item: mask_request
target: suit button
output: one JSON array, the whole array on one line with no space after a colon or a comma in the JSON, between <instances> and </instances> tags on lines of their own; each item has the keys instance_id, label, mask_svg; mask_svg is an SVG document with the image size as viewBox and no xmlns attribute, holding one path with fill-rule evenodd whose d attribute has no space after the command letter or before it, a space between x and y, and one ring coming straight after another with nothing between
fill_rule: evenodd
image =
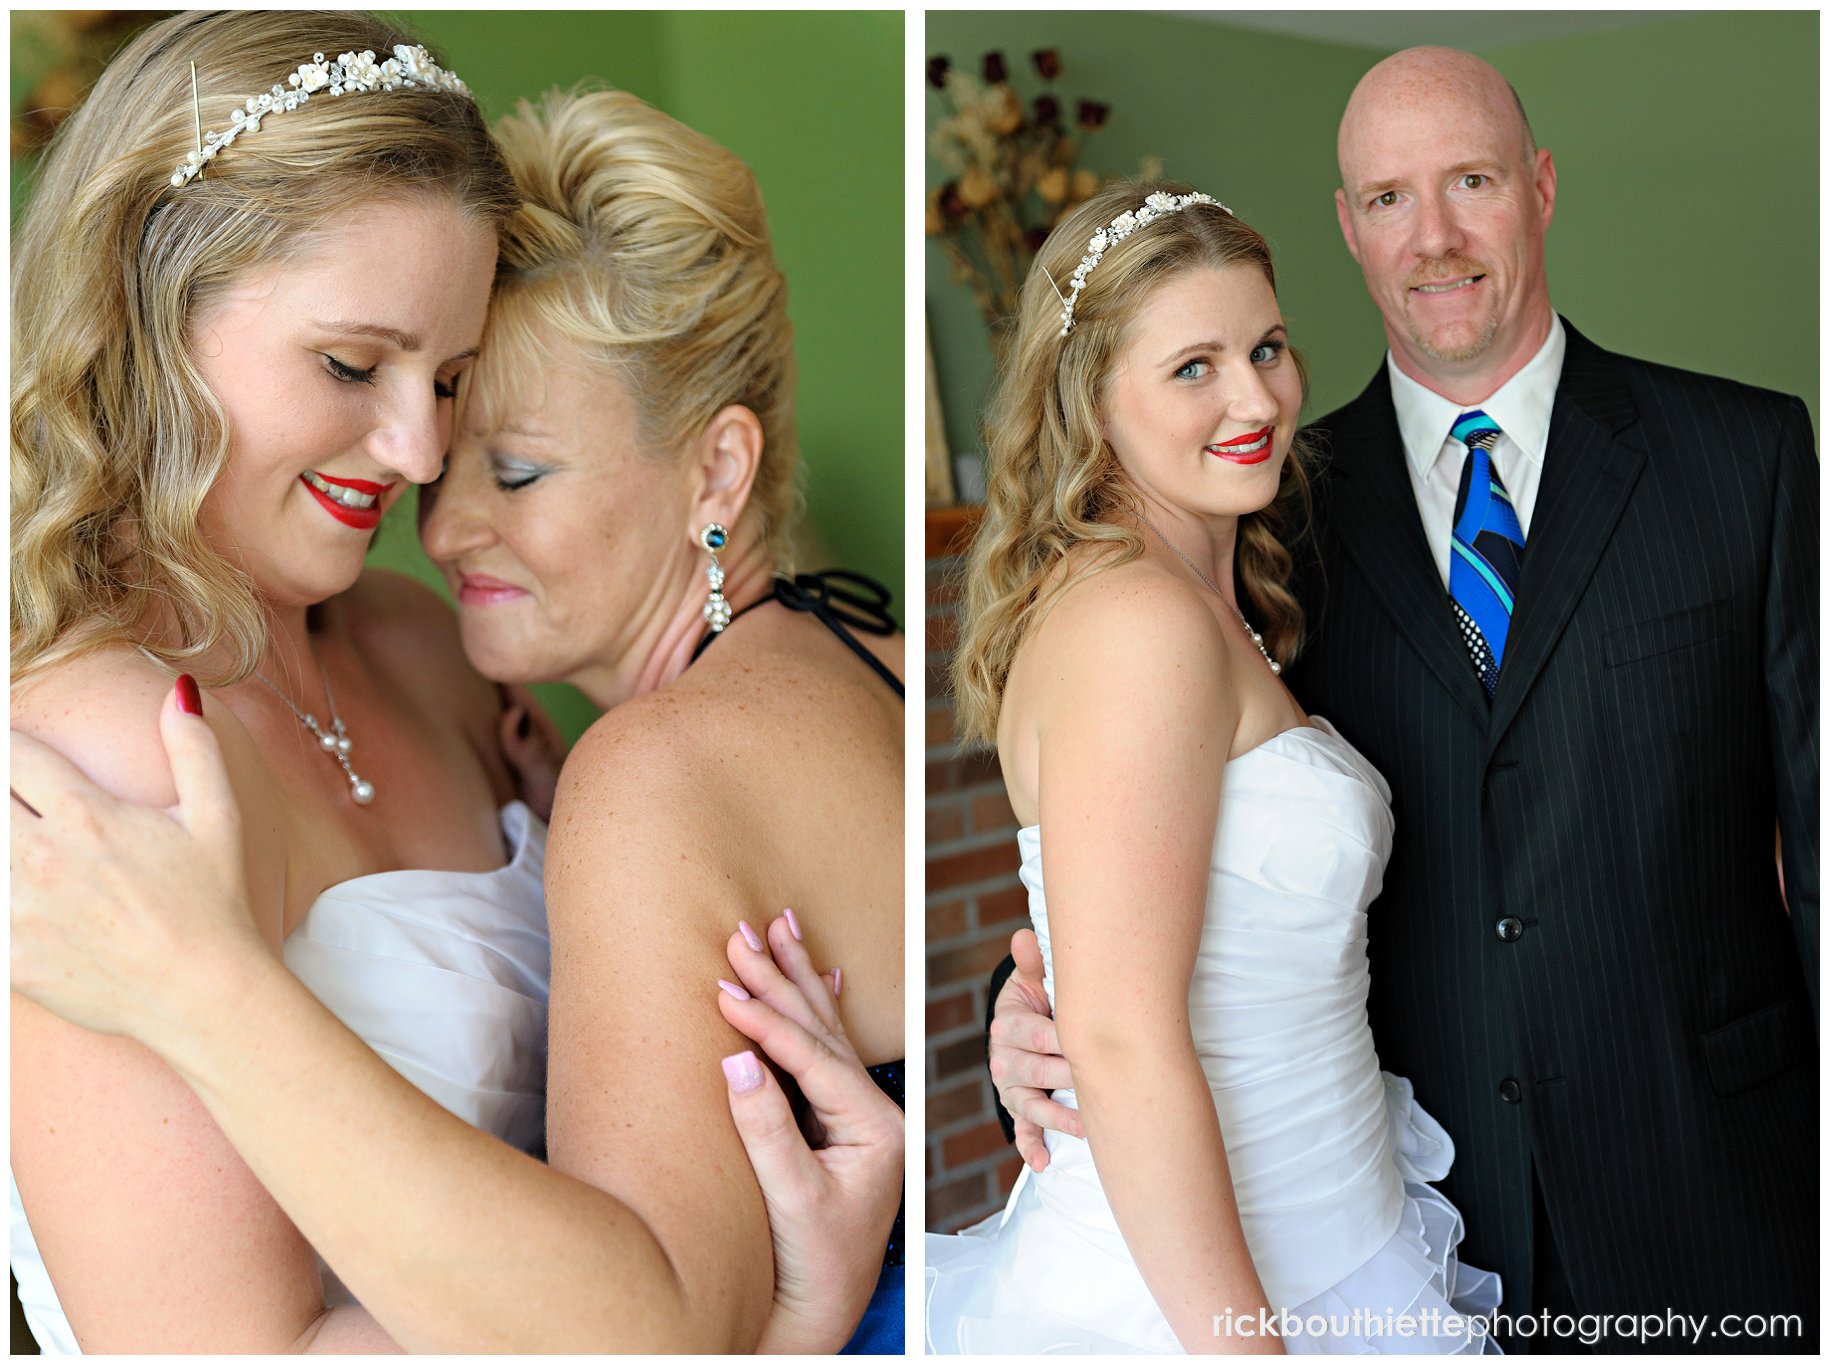
<instances>
[{"instance_id":1,"label":"suit button","mask_svg":"<svg viewBox=\"0 0 1830 1365\"><path fill-rule=\"evenodd\" d=\"M1508 916L1500 919L1496 922L1495 931L1499 939L1504 942L1516 942L1523 934L1523 925L1519 918Z\"/></svg>"},{"instance_id":2,"label":"suit button","mask_svg":"<svg viewBox=\"0 0 1830 1365\"><path fill-rule=\"evenodd\" d=\"M1502 1080L1498 1088L1499 1095L1507 1103L1516 1104L1520 1102L1522 1093L1519 1083L1514 1079L1509 1077Z\"/></svg>"}]
</instances>

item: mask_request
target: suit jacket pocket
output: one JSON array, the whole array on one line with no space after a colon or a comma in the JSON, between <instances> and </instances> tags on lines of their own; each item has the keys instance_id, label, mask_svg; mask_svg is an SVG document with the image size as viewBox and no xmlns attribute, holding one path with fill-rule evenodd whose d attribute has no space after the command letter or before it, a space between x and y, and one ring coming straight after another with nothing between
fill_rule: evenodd
<instances>
[{"instance_id":1,"label":"suit jacket pocket","mask_svg":"<svg viewBox=\"0 0 1830 1365\"><path fill-rule=\"evenodd\" d=\"M1650 619L1611 631L1605 638L1605 657L1609 667L1676 651L1728 634L1734 626L1734 603L1726 599Z\"/></svg>"},{"instance_id":2,"label":"suit jacket pocket","mask_svg":"<svg viewBox=\"0 0 1830 1365\"><path fill-rule=\"evenodd\" d=\"M1724 1099L1768 1080L1809 1057L1814 1031L1809 1008L1801 997L1789 996L1706 1033L1702 1040L1706 1064L1714 1090Z\"/></svg>"}]
</instances>

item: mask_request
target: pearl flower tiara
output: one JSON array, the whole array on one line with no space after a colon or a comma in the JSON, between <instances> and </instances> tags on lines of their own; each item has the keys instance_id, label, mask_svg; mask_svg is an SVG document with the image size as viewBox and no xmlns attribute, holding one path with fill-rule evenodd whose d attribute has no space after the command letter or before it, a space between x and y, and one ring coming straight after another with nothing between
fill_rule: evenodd
<instances>
[{"instance_id":1,"label":"pearl flower tiara","mask_svg":"<svg viewBox=\"0 0 1830 1365\"><path fill-rule=\"evenodd\" d=\"M307 102L314 92L325 91L334 96L396 89L402 85L464 93L468 89L461 79L437 65L423 46L395 45L392 57L378 63L372 51L348 52L328 62L320 52L290 75L286 85L275 84L268 93L250 97L233 114L230 128L203 134L199 116L197 146L178 164L169 183L178 188L203 172L205 165L244 132L258 130L264 117L293 111ZM196 109L195 69L193 65L193 102Z\"/></svg>"},{"instance_id":2,"label":"pearl flower tiara","mask_svg":"<svg viewBox=\"0 0 1830 1365\"><path fill-rule=\"evenodd\" d=\"M1149 195L1139 208L1122 213L1089 240L1087 251L1072 275L1070 291L1064 295L1049 276L1050 282L1062 304L1060 336L1066 337L1072 329L1074 308L1087 276L1108 249L1151 222L1196 204L1212 205L1230 214L1231 210L1206 193L1194 192L1178 196L1159 191Z\"/></svg>"}]
</instances>

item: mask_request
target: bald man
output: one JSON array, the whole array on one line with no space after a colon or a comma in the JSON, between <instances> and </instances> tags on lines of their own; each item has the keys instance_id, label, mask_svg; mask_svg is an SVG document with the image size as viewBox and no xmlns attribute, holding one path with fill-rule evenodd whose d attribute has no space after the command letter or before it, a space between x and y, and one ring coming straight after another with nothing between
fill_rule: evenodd
<instances>
[{"instance_id":1,"label":"bald man","mask_svg":"<svg viewBox=\"0 0 1830 1365\"><path fill-rule=\"evenodd\" d=\"M1391 782L1397 833L1381 896L1370 909L1371 1022L1382 1065L1407 1077L1457 1145L1445 1190L1467 1221L1461 1258L1503 1276L1505 1313L1706 1316L1702 1339L1670 1328L1642 1341L1617 1320L1602 1327L1599 1349L1816 1350L1818 1274L1818 973L1817 462L1807 412L1799 399L1611 354L1553 312L1543 249L1556 204L1557 170L1503 76L1469 53L1421 47L1385 59L1354 90L1339 130L1338 224L1383 319L1389 355L1362 395L1312 427L1329 459L1317 489L1317 540L1301 584L1313 634L1287 681L1307 709L1330 718ZM997 996L993 1067L1027 1153L1063 1113L1045 1098L1068 1074L1034 1005L1040 984L1023 973ZM1509 1349L1581 1349L1539 1322L1502 1336ZM1642 280L1621 288L1681 288L1681 281ZM1773 859L1778 828L1789 909Z\"/></svg>"}]
</instances>

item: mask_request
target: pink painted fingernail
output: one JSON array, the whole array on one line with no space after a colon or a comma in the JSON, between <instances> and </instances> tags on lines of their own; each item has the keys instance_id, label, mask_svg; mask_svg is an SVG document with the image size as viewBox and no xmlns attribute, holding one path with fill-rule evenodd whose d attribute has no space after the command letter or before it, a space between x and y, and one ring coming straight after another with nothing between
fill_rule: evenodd
<instances>
[{"instance_id":1,"label":"pink painted fingernail","mask_svg":"<svg viewBox=\"0 0 1830 1365\"><path fill-rule=\"evenodd\" d=\"M833 992L835 999L840 995L842 976L842 968L835 967L833 971Z\"/></svg>"},{"instance_id":2,"label":"pink painted fingernail","mask_svg":"<svg viewBox=\"0 0 1830 1365\"><path fill-rule=\"evenodd\" d=\"M745 921L740 921L740 931L751 949L761 953L764 949L764 944L750 925Z\"/></svg>"},{"instance_id":3,"label":"pink painted fingernail","mask_svg":"<svg viewBox=\"0 0 1830 1365\"><path fill-rule=\"evenodd\" d=\"M799 942L803 939L802 932L794 912L791 908L785 908L783 913L788 923L794 938Z\"/></svg>"},{"instance_id":4,"label":"pink painted fingernail","mask_svg":"<svg viewBox=\"0 0 1830 1365\"><path fill-rule=\"evenodd\" d=\"M751 998L750 994L741 986L719 978L718 984L721 989L734 998L741 1000L747 1000Z\"/></svg>"},{"instance_id":5,"label":"pink painted fingernail","mask_svg":"<svg viewBox=\"0 0 1830 1365\"><path fill-rule=\"evenodd\" d=\"M734 1093L747 1093L760 1087L763 1083L763 1073L758 1059L754 1051L746 1051L724 1058L721 1063L730 1090Z\"/></svg>"}]
</instances>

